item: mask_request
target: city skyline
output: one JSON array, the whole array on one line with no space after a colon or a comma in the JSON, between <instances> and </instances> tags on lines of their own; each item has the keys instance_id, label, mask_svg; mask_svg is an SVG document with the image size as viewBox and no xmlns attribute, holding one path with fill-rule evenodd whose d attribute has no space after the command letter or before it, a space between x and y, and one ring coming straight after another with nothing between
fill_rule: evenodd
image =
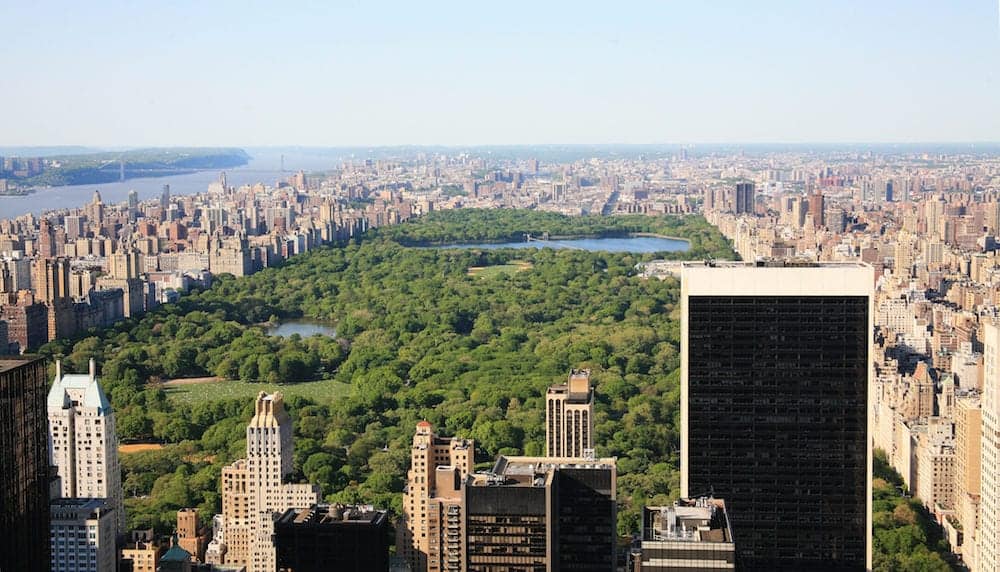
<instances>
[{"instance_id":1,"label":"city skyline","mask_svg":"<svg viewBox=\"0 0 1000 572\"><path fill-rule=\"evenodd\" d=\"M25 111L8 117L1 145L74 144L124 146L246 144L350 145L615 142L624 143L689 142L993 141L1000 130L1000 110L993 104L1000 53L996 1L968 0L949 4L886 2L725 4L641 3L625 8L594 4L507 5L501 13L456 4L431 8L395 3L377 9L366 5L251 7L223 3L156 6L105 5L104 10L58 2L44 10L21 3L0 7L0 19L19 23L7 32L20 90L6 90L0 99L6 108Z\"/></svg>"}]
</instances>

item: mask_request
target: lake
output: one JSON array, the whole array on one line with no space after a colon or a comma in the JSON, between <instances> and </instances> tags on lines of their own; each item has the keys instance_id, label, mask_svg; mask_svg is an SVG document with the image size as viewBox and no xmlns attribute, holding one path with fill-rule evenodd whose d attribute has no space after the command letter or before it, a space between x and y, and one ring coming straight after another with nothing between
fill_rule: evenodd
<instances>
[{"instance_id":1,"label":"lake","mask_svg":"<svg viewBox=\"0 0 1000 572\"><path fill-rule=\"evenodd\" d=\"M465 243L437 246L432 248L464 248L469 249L534 248L575 249L579 250L633 253L645 253L687 251L691 247L687 241L677 239L658 237L639 236L635 237L609 238L590 238L525 242L481 243Z\"/></svg>"},{"instance_id":2,"label":"lake","mask_svg":"<svg viewBox=\"0 0 1000 572\"><path fill-rule=\"evenodd\" d=\"M268 335L283 337L289 337L295 334L305 338L318 334L329 337L336 337L336 331L332 323L323 321L304 319L296 319L294 320L287 320L272 326L266 326L265 330Z\"/></svg>"}]
</instances>

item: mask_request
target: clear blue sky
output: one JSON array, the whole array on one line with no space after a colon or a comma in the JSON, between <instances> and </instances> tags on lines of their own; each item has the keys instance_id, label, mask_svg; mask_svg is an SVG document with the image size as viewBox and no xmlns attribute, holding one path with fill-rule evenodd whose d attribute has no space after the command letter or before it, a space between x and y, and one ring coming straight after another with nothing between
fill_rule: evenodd
<instances>
[{"instance_id":1,"label":"clear blue sky","mask_svg":"<svg viewBox=\"0 0 1000 572\"><path fill-rule=\"evenodd\" d=\"M847 142L1000 141L1000 18L997 0L732 0L439 2L435 1L266 2L205 0L160 2L4 1L0 3L3 38L0 50L0 145L313 145L736 142Z\"/></svg>"}]
</instances>

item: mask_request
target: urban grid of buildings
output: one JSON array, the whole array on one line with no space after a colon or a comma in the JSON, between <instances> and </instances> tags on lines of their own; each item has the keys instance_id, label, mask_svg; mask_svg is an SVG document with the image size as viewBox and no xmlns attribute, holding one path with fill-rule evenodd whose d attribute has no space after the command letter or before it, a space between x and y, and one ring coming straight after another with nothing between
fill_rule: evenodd
<instances>
[{"instance_id":1,"label":"urban grid of buildings","mask_svg":"<svg viewBox=\"0 0 1000 572\"><path fill-rule=\"evenodd\" d=\"M134 192L124 204L105 205L98 194L83 208L0 220L0 352L12 355L0 361L0 472L5 478L0 565L3 570L111 570L128 560L133 570L312 570L334 558L342 570L479 571L611 570L626 560L630 570L844 570L871 567L873 450L880 450L945 531L952 548L971 570L1000 571L1000 357L998 233L1000 229L1000 159L991 156L857 153L689 154L684 150L671 158L590 160L547 166L535 160L489 161L466 154L351 163L323 175L298 174L273 186L228 186L224 175L204 193L140 202ZM540 209L570 214L701 213L729 239L744 262L648 263L640 269L643 277L681 276L681 499L671 506L647 507L631 549L620 550L617 537L616 459L599 457L593 438L594 387L587 370L575 370L545 393L545 457L499 456L487 471L475 471L475 442L437 434L427 421L415 428L401 516L373 507L324 505L312 484L287 482L293 451L290 421L280 394L259 394L247 432L247 457L223 468L221 514L204 524L190 508L178 512L177 534L168 544L123 528L124 516L113 411L101 388L94 364L87 374L47 374L44 362L26 355L45 342L140 314L222 274L247 275L299 253L434 210L467 207ZM387 535L396 527L396 558L390 562Z\"/></svg>"}]
</instances>

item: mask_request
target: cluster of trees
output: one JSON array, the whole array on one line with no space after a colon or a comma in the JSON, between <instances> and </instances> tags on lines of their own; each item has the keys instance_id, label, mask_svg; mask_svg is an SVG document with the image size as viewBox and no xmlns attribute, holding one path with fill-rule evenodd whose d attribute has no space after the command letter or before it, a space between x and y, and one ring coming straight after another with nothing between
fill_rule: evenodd
<instances>
[{"instance_id":1,"label":"cluster of trees","mask_svg":"<svg viewBox=\"0 0 1000 572\"><path fill-rule=\"evenodd\" d=\"M874 530L873 571L878 572L892 572L900 570L927 572L950 572L957 569L950 564L953 560L947 541L943 536L941 529L928 513L920 500L903 494L906 489L901 476L889 465L884 452L878 450L875 456L875 467L873 485L873 522Z\"/></svg>"},{"instance_id":2,"label":"cluster of trees","mask_svg":"<svg viewBox=\"0 0 1000 572\"><path fill-rule=\"evenodd\" d=\"M571 230L560 215L503 210L444 213L373 233L358 244L317 250L244 279L221 278L212 288L80 340L51 342L42 353L64 356L65 367L84 371L91 356L101 364L102 378L117 411L122 438L152 437L169 443L164 449L122 456L129 525L171 531L177 509L195 505L206 518L220 509L219 478L221 467L245 454L245 425L253 413L250 400L228 400L185 405L170 400L156 381L169 377L193 375L284 382L333 377L352 386L346 398L287 401L294 422L296 479L318 483L329 502L369 503L399 511L415 423L426 418L443 434L475 439L477 468L488 468L497 454L542 454L544 438L544 393L547 386L564 381L571 367L590 367L596 387L595 441L598 455L619 458L619 532L625 536L639 529L642 505L671 503L679 494L679 284L674 280L645 280L635 277L635 265L653 256L566 250L483 250L409 248L400 243L494 240L517 232L598 234L627 226L617 218L573 218ZM889 485L877 480L876 519L880 569L938 570L930 566L940 561L940 542L913 501L900 500ZM692 256L732 256L723 237L697 217L667 217L628 231L652 231L692 239ZM260 322L302 316L336 321L339 339L266 336ZM468 268L504 264L516 259L530 262L530 270L469 276Z\"/></svg>"}]
</instances>

